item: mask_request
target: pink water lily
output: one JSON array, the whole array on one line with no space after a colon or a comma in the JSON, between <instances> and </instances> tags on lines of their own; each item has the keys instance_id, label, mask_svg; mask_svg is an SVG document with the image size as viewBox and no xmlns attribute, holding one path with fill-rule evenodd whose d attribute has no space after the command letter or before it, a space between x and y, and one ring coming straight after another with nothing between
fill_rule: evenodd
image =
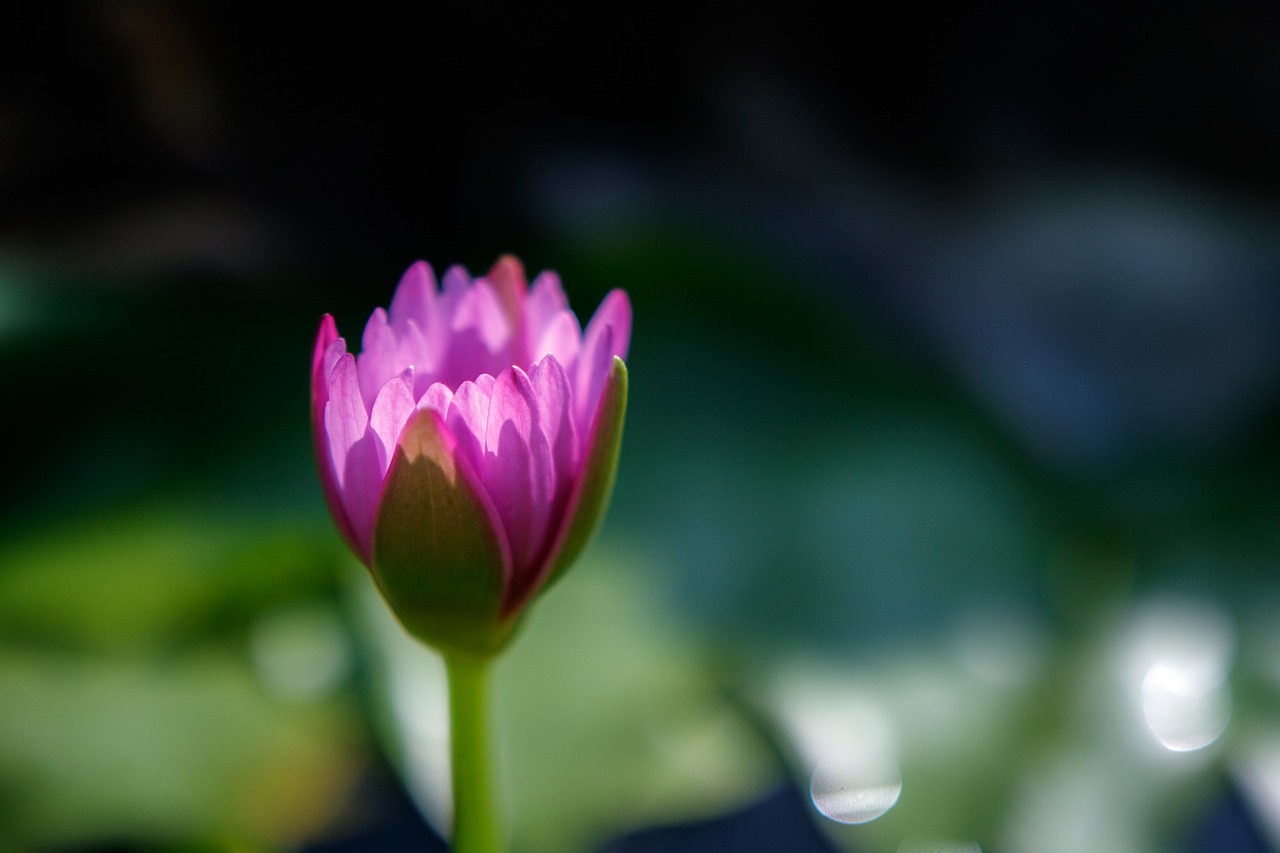
<instances>
[{"instance_id":1,"label":"pink water lily","mask_svg":"<svg viewBox=\"0 0 1280 853\"><path fill-rule=\"evenodd\" d=\"M345 541L372 573L389 605L411 633L443 648L475 655L489 655L505 642L525 604L577 556L600 521L611 492L625 410L631 310L626 294L618 289L607 295L583 333L554 272L544 272L529 286L519 261L506 255L484 277L473 280L460 266L448 270L438 290L431 267L420 261L405 273L387 311L377 308L364 329L361 354L352 356L329 314L321 320L312 365L312 420L318 466L328 506Z\"/></svg>"}]
</instances>

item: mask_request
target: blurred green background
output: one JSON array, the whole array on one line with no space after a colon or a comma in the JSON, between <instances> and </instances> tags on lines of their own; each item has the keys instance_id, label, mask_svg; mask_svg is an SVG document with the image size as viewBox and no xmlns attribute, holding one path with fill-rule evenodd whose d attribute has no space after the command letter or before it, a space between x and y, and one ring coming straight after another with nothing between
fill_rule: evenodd
<instances>
[{"instance_id":1,"label":"blurred green background","mask_svg":"<svg viewBox=\"0 0 1280 853\"><path fill-rule=\"evenodd\" d=\"M1262 851L1280 848L1280 251L1278 14L1252 4L991 6L939 16L868 6L850 30L798 4L716 15L680 6L579 13L501 4L287 14L242 2L88 1L0 8L0 383L8 449L0 518L0 851L433 849L399 786L438 824L448 812L436 662L393 627L326 517L309 449L307 371L317 319L330 311L350 343L414 259L484 271L504 251L559 273L583 322L610 287L626 287L635 305L630 405L617 493L605 530L579 566L538 605L498 672L502 761L516 850Z\"/></svg>"}]
</instances>

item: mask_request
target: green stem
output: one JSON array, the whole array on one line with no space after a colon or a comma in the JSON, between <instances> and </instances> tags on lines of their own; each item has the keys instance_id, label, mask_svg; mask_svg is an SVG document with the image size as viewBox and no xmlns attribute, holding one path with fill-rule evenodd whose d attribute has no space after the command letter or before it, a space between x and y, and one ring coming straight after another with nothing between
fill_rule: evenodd
<instances>
[{"instance_id":1,"label":"green stem","mask_svg":"<svg viewBox=\"0 0 1280 853\"><path fill-rule=\"evenodd\" d=\"M488 680L489 661L446 655L445 660L449 686L452 774L454 802L453 850L457 853L499 853L503 848L496 804L494 799L489 737Z\"/></svg>"}]
</instances>

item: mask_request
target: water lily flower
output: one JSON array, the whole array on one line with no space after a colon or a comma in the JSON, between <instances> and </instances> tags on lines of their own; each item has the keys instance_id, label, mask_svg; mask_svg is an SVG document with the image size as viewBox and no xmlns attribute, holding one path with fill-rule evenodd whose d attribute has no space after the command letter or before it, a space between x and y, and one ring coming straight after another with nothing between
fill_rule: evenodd
<instances>
[{"instance_id":1,"label":"water lily flower","mask_svg":"<svg viewBox=\"0 0 1280 853\"><path fill-rule=\"evenodd\" d=\"M403 275L388 310L376 309L365 327L360 355L352 355L329 314L321 320L312 362L312 428L320 476L328 506L345 541L370 572L393 612L410 633L448 653L484 659L503 647L529 601L559 576L582 550L602 518L612 490L626 405L631 308L623 290L609 292L583 332L554 273L545 271L529 286L519 260L506 255L483 277L473 280L461 266L449 269L439 290L431 266L419 261Z\"/></svg>"}]
</instances>

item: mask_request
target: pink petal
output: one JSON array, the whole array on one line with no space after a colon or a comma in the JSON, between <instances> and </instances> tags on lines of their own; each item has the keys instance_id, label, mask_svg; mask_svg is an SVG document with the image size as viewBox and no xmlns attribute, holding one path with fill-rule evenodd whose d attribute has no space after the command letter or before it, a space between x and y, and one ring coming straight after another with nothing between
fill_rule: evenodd
<instances>
[{"instance_id":1,"label":"pink petal","mask_svg":"<svg viewBox=\"0 0 1280 853\"><path fill-rule=\"evenodd\" d=\"M555 315L547 324L538 338L532 341L530 362L534 364L550 354L567 370L572 370L576 364L581 346L582 334L576 317L571 311L565 310Z\"/></svg>"},{"instance_id":2,"label":"pink petal","mask_svg":"<svg viewBox=\"0 0 1280 853\"><path fill-rule=\"evenodd\" d=\"M495 292L487 282L481 280L459 296L445 336L447 343L435 375L436 379L452 387L483 373L494 374L511 363L509 354L512 329Z\"/></svg>"},{"instance_id":3,"label":"pink petal","mask_svg":"<svg viewBox=\"0 0 1280 853\"><path fill-rule=\"evenodd\" d=\"M447 333L449 325L456 310L458 303L471 287L471 278L467 270L459 265L454 265L447 270L442 280L442 289L437 298L437 305L441 321L441 327ZM424 333L430 333L429 329L423 328Z\"/></svg>"},{"instance_id":4,"label":"pink petal","mask_svg":"<svg viewBox=\"0 0 1280 853\"><path fill-rule=\"evenodd\" d=\"M521 570L530 567L546 532L554 489L554 478L551 447L540 425L537 396L527 375L516 366L502 372L495 380L486 425L484 463L480 471L485 487L504 522L516 571L515 584L519 586Z\"/></svg>"},{"instance_id":5,"label":"pink petal","mask_svg":"<svg viewBox=\"0 0 1280 853\"><path fill-rule=\"evenodd\" d=\"M404 273L393 297L390 308L390 319L393 326L401 335L405 334L408 324L412 320L421 328L427 327L436 310L436 281L430 265L423 261L418 261Z\"/></svg>"},{"instance_id":6,"label":"pink petal","mask_svg":"<svg viewBox=\"0 0 1280 853\"><path fill-rule=\"evenodd\" d=\"M386 312L380 308L374 311L365 327L362 342L362 351L358 358L358 369L361 392L367 408L371 408L379 391L388 380L402 371L407 365L401 363L399 342L396 334L389 325Z\"/></svg>"},{"instance_id":7,"label":"pink petal","mask_svg":"<svg viewBox=\"0 0 1280 853\"><path fill-rule=\"evenodd\" d=\"M359 543L347 514L339 485L339 477L333 466L329 436L325 422L326 409L329 398L329 381L334 367L341 356L346 354L345 341L337 335L336 325L329 314L322 318L313 353L312 374L312 440L322 491L342 537L357 554L361 553Z\"/></svg>"},{"instance_id":8,"label":"pink petal","mask_svg":"<svg viewBox=\"0 0 1280 853\"><path fill-rule=\"evenodd\" d=\"M324 427L329 455L330 470L334 478L334 491L342 510L353 549L364 562L368 563L372 520L382 473L378 456L377 437L368 431L368 418L359 389L355 359L348 353L338 359L331 375L328 389L329 397L324 409Z\"/></svg>"},{"instance_id":9,"label":"pink petal","mask_svg":"<svg viewBox=\"0 0 1280 853\"><path fill-rule=\"evenodd\" d=\"M511 336L512 326L504 310L501 299L493 287L483 280L478 280L459 300L453 314L449 330L456 334L468 330L474 330L479 339L490 353L498 353L505 347Z\"/></svg>"},{"instance_id":10,"label":"pink petal","mask_svg":"<svg viewBox=\"0 0 1280 853\"><path fill-rule=\"evenodd\" d=\"M501 303L505 307L508 320L513 327L517 324L522 313L528 285L524 270L520 261L512 255L508 254L500 257L490 269L485 278L494 289Z\"/></svg>"},{"instance_id":11,"label":"pink petal","mask_svg":"<svg viewBox=\"0 0 1280 853\"><path fill-rule=\"evenodd\" d=\"M551 271L544 271L535 280L526 302L524 311L526 326L532 340L540 337L550 322L560 313L569 309L568 301L563 291L558 275Z\"/></svg>"},{"instance_id":12,"label":"pink petal","mask_svg":"<svg viewBox=\"0 0 1280 853\"><path fill-rule=\"evenodd\" d=\"M328 392L329 397L324 414L324 424L331 456L332 468L336 475L339 488L345 490L345 474L347 467L347 456L351 447L365 436L368 424L368 417L359 387L355 358L345 353L336 363L330 377Z\"/></svg>"},{"instance_id":13,"label":"pink petal","mask_svg":"<svg viewBox=\"0 0 1280 853\"><path fill-rule=\"evenodd\" d=\"M331 316L326 315L322 320L313 355L312 394L312 439L323 488L335 501L338 487L338 477L331 463L328 434L325 425L325 409L330 397L330 378L339 359L346 354L345 340L337 336L336 326Z\"/></svg>"},{"instance_id":14,"label":"pink petal","mask_svg":"<svg viewBox=\"0 0 1280 853\"><path fill-rule=\"evenodd\" d=\"M383 474L379 457L381 449L376 435L370 430L365 436L351 446L347 454L343 480L342 497L355 540L357 556L367 565L370 560L373 524L383 482Z\"/></svg>"},{"instance_id":15,"label":"pink petal","mask_svg":"<svg viewBox=\"0 0 1280 853\"><path fill-rule=\"evenodd\" d=\"M331 345L340 340L337 331L335 322L330 314L325 314L321 319L315 344L313 348L312 371L312 393L313 407L317 402L322 406L327 399L328 375L332 368L332 362L326 368L327 354Z\"/></svg>"},{"instance_id":16,"label":"pink petal","mask_svg":"<svg viewBox=\"0 0 1280 853\"><path fill-rule=\"evenodd\" d=\"M630 302L624 291L614 290L609 293L599 307L587 327L576 367L574 388L577 422L582 429L589 429L598 401L601 390L608 376L614 355L625 360L628 351L632 317Z\"/></svg>"},{"instance_id":17,"label":"pink petal","mask_svg":"<svg viewBox=\"0 0 1280 853\"><path fill-rule=\"evenodd\" d=\"M400 333L400 349L402 361L415 368L415 396L419 398L436 379L446 341L440 315L432 318L432 323L439 327L430 333L422 329L414 319L408 320L404 331Z\"/></svg>"},{"instance_id":18,"label":"pink petal","mask_svg":"<svg viewBox=\"0 0 1280 853\"><path fill-rule=\"evenodd\" d=\"M347 353L345 339L338 338L329 344L322 357L321 369L321 381L325 390L325 399L327 400L329 379L339 359Z\"/></svg>"},{"instance_id":19,"label":"pink petal","mask_svg":"<svg viewBox=\"0 0 1280 853\"><path fill-rule=\"evenodd\" d=\"M453 394L445 420L446 425L456 441L459 451L467 457L470 463L478 472L483 470L484 442L489 414L492 380L490 376L490 388L486 389L477 382L464 381Z\"/></svg>"},{"instance_id":20,"label":"pink petal","mask_svg":"<svg viewBox=\"0 0 1280 853\"><path fill-rule=\"evenodd\" d=\"M378 439L379 457L379 475L384 475L391 460L400 434L409 417L416 408L412 392L414 371L411 367L386 382L378 394L371 410L369 428Z\"/></svg>"},{"instance_id":21,"label":"pink petal","mask_svg":"<svg viewBox=\"0 0 1280 853\"><path fill-rule=\"evenodd\" d=\"M435 412L440 418L443 423L447 416L449 407L454 396L452 391L442 383L436 382L430 386L418 401L417 408L422 409L429 409Z\"/></svg>"},{"instance_id":22,"label":"pink petal","mask_svg":"<svg viewBox=\"0 0 1280 853\"><path fill-rule=\"evenodd\" d=\"M456 300L470 287L471 277L464 267L455 264L446 271L442 284L443 290L442 295Z\"/></svg>"},{"instance_id":23,"label":"pink petal","mask_svg":"<svg viewBox=\"0 0 1280 853\"><path fill-rule=\"evenodd\" d=\"M562 508L560 504L578 474L579 444L572 415L572 394L566 373L554 356L548 356L537 364L531 377L538 404L539 425L550 447L555 478L555 498L551 515L558 517Z\"/></svg>"},{"instance_id":24,"label":"pink petal","mask_svg":"<svg viewBox=\"0 0 1280 853\"><path fill-rule=\"evenodd\" d=\"M608 360L611 365L611 357L615 355L625 361L628 353L632 319L632 308L626 292L616 288L608 294L597 309L585 331L583 347L586 351L592 349L594 338L602 333L605 327L613 327L613 347Z\"/></svg>"}]
</instances>

